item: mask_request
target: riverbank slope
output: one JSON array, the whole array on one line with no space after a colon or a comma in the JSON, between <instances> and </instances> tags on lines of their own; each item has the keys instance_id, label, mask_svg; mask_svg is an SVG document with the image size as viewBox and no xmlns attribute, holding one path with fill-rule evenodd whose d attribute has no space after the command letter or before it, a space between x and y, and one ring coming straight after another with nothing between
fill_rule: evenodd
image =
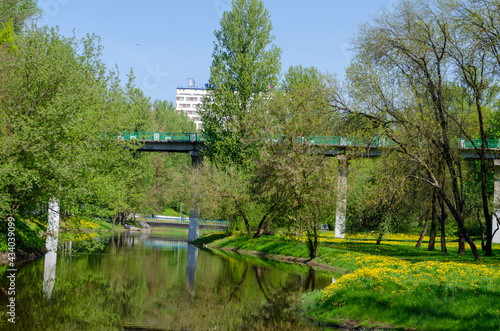
<instances>
[{"instance_id":1,"label":"riverbank slope","mask_svg":"<svg viewBox=\"0 0 500 331\"><path fill-rule=\"evenodd\" d=\"M482 257L482 261L475 261L469 250L465 257L455 253L443 254L438 251L428 251L424 248L415 248L416 237L408 235L387 235L380 245L376 245L376 236L366 235L349 236L345 239L335 239L333 233L324 233L320 238L319 257L308 262L308 249L300 237L266 236L256 239L250 239L246 236L235 236L222 238L221 234L200 238L199 242L211 248L226 249L243 252L247 251L305 259L307 263L318 263L345 270L350 272L322 291L303 294L301 303L296 306L296 312L304 318L321 325L378 328L392 327L404 329L435 330L487 330L500 329L500 245L494 245L494 257ZM456 243L450 238L448 247L449 251L455 251Z\"/></svg>"}]
</instances>

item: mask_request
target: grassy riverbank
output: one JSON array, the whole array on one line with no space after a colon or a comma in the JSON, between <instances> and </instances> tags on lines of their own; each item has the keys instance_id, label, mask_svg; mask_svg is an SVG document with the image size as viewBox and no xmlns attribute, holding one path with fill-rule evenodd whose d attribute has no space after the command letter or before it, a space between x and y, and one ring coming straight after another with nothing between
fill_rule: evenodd
<instances>
[{"instance_id":1,"label":"grassy riverbank","mask_svg":"<svg viewBox=\"0 0 500 331\"><path fill-rule=\"evenodd\" d=\"M500 245L494 245L494 257L482 257L482 261L474 261L472 254L468 251L465 257L456 254L457 244L450 239L448 250L453 253L443 254L439 251L428 252L424 243L420 249L415 248L416 236L406 235L387 235L379 246L375 244L376 236L366 235L349 236L345 239L335 239L332 232L321 235L320 241L319 256L314 262L321 263L350 272L322 291L307 293L302 296L303 300L296 310L305 318L323 325L346 325L354 327L383 327L388 326L406 329L435 330L489 330L500 329ZM212 241L205 238L200 239L213 248L229 248L306 258L308 254L307 247L301 239L277 236L264 236L258 239L249 239L245 236L234 236ZM211 239L218 239L214 234Z\"/></svg>"},{"instance_id":2,"label":"grassy riverbank","mask_svg":"<svg viewBox=\"0 0 500 331\"><path fill-rule=\"evenodd\" d=\"M32 258L44 253L46 232L47 230L46 221L41 221L36 218L25 218L15 215L15 236L16 240L15 245L17 259ZM110 231L112 225L108 222L104 220L81 218L68 218L61 221L59 239L60 242L71 241L76 243L78 242L91 241L93 237L102 233ZM6 263L5 255L8 250L7 241L8 233L7 222L0 222L0 263Z\"/></svg>"}]
</instances>

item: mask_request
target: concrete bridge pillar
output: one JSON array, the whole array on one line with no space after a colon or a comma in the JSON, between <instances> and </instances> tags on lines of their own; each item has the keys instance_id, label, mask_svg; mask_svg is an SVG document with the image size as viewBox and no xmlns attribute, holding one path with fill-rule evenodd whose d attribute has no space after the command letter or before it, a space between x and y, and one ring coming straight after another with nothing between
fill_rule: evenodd
<instances>
[{"instance_id":1,"label":"concrete bridge pillar","mask_svg":"<svg viewBox=\"0 0 500 331\"><path fill-rule=\"evenodd\" d=\"M46 242L46 249L49 251L57 251L58 239L59 230L60 224L60 209L59 204L57 199L51 198L48 205L48 212L47 233L48 231Z\"/></svg>"},{"instance_id":2,"label":"concrete bridge pillar","mask_svg":"<svg viewBox=\"0 0 500 331\"><path fill-rule=\"evenodd\" d=\"M197 239L198 239L199 235L199 207L198 203L199 199L199 192L194 192L194 201L190 207L189 225L188 234L188 242L192 242ZM190 151L190 155L192 159L192 164L193 168L197 168L200 164L201 166L202 158L197 151Z\"/></svg>"},{"instance_id":3,"label":"concrete bridge pillar","mask_svg":"<svg viewBox=\"0 0 500 331\"><path fill-rule=\"evenodd\" d=\"M192 160L192 165L193 167L197 167L197 166L201 165L202 161L202 157L199 153L198 151L190 151L189 154Z\"/></svg>"},{"instance_id":4,"label":"concrete bridge pillar","mask_svg":"<svg viewBox=\"0 0 500 331\"><path fill-rule=\"evenodd\" d=\"M500 243L500 185L500 159L495 159L494 162L494 204L493 206L492 229L495 234L492 239L492 243Z\"/></svg>"},{"instance_id":5,"label":"concrete bridge pillar","mask_svg":"<svg viewBox=\"0 0 500 331\"><path fill-rule=\"evenodd\" d=\"M196 201L191 205L190 210L189 222L188 237L188 242L192 242L197 239L198 239L199 235L199 209L198 202Z\"/></svg>"},{"instance_id":6,"label":"concrete bridge pillar","mask_svg":"<svg viewBox=\"0 0 500 331\"><path fill-rule=\"evenodd\" d=\"M347 197L347 189L348 167L348 161L346 156L341 155L337 157L338 161L338 169L337 192L338 190L337 199L336 213L335 232L335 238L345 238L345 221L346 217Z\"/></svg>"},{"instance_id":7,"label":"concrete bridge pillar","mask_svg":"<svg viewBox=\"0 0 500 331\"><path fill-rule=\"evenodd\" d=\"M60 223L60 207L57 199L51 198L48 205L48 219L47 226L46 249L49 251L45 254L44 261L44 268L43 289L44 297L47 299L51 299L53 295L55 283L57 255L58 238Z\"/></svg>"}]
</instances>

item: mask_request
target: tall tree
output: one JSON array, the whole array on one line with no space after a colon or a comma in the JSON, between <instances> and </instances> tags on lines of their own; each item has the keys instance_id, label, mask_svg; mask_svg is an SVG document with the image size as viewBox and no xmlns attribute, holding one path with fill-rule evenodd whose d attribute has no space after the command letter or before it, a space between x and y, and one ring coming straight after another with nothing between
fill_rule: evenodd
<instances>
[{"instance_id":1,"label":"tall tree","mask_svg":"<svg viewBox=\"0 0 500 331\"><path fill-rule=\"evenodd\" d=\"M480 258L478 251L467 230L464 223L465 198L460 153L453 147L457 138L456 117L451 111L451 91L449 73L450 60L448 55L449 43L450 16L451 8L442 1L415 0L402 2L391 12L383 12L374 18L372 22L363 26L354 43L357 54L355 59L348 71L348 93L343 94L341 89L332 96L335 107L352 114L358 114L370 120L398 145L401 152L407 156L409 161L418 165L423 172L407 174L411 178L416 178L431 185L443 199L457 223L460 235L467 241L476 259ZM447 176L440 176L438 172L441 163L446 168ZM448 192L444 181L445 177L451 188ZM431 152L440 158L432 157Z\"/></svg>"},{"instance_id":2,"label":"tall tree","mask_svg":"<svg viewBox=\"0 0 500 331\"><path fill-rule=\"evenodd\" d=\"M131 153L123 148L123 144L113 139L103 139L103 132L117 132L126 128L131 119L122 115L127 113L122 93L108 88L109 80L101 76L103 65L99 59L100 47L92 36L79 42L74 39L64 37L54 30L44 28L31 30L15 37L19 48L16 56L6 57L0 64L0 81L4 82L0 99L0 143L3 147L0 153L0 216L4 217L24 209L30 211L40 203L46 203L50 197L56 198L67 208L80 204L111 205L116 196L110 193L116 178L123 178L124 168L117 169L117 161L125 162ZM81 48L81 54L75 50Z\"/></svg>"},{"instance_id":3,"label":"tall tree","mask_svg":"<svg viewBox=\"0 0 500 331\"><path fill-rule=\"evenodd\" d=\"M480 159L481 191L483 212L486 223L486 229L487 239L484 247L486 256L492 255L493 226L487 187L488 168L486 160L487 136L486 118L488 107L495 99L491 92L498 93L497 89L492 87L494 81L498 79L498 69L500 69L500 47L498 41L500 37L500 16L498 12L500 5L498 1L483 0L479 1L460 1L455 16L456 24L450 36L450 49L449 53L454 63L458 77L463 86L469 101L477 116L477 125L482 144L478 145L468 136Z\"/></svg>"},{"instance_id":4,"label":"tall tree","mask_svg":"<svg viewBox=\"0 0 500 331\"><path fill-rule=\"evenodd\" d=\"M264 97L271 87L277 84L281 66L280 59L281 50L273 44L272 26L269 13L264 7L263 1L258 0L233 0L231 11L224 12L220 22L221 28L214 33L216 38L208 86L209 94L204 100L202 117L204 124L203 128L210 157L215 164L226 164L231 162L242 164L247 156L251 151L244 149L240 140L245 136L246 130L240 123L247 115L248 110L259 98Z\"/></svg>"}]
</instances>

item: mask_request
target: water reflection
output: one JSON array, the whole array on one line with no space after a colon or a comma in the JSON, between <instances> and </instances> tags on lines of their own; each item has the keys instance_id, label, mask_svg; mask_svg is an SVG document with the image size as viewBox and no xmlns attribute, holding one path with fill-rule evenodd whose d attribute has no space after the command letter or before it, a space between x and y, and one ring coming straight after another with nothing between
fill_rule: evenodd
<instances>
[{"instance_id":1,"label":"water reflection","mask_svg":"<svg viewBox=\"0 0 500 331\"><path fill-rule=\"evenodd\" d=\"M324 288L332 282L332 276L307 267L220 251L211 251L190 245L176 237L166 235L125 233L110 236L106 248L88 254L82 253L73 256L72 263L67 259L57 259L56 251L45 257L45 261L39 260L24 266L18 280L19 296L19 330L42 329L60 330L73 329L124 329L124 325L131 329L204 330L208 329L229 330L244 329L251 330L276 328L293 330L308 329L294 321L289 311L301 292ZM51 298L51 304L40 306L41 301L37 295ZM58 281L54 283L56 260ZM7 300L0 294L0 304Z\"/></svg>"},{"instance_id":2,"label":"water reflection","mask_svg":"<svg viewBox=\"0 0 500 331\"><path fill-rule=\"evenodd\" d=\"M196 275L196 270L198 255L198 248L190 244L187 247L186 271L185 281L186 289L193 297L195 293L194 289L195 287Z\"/></svg>"},{"instance_id":3,"label":"water reflection","mask_svg":"<svg viewBox=\"0 0 500 331\"><path fill-rule=\"evenodd\" d=\"M50 198L48 212L48 216L46 245L47 252L44 259L44 268L43 289L44 297L47 299L51 299L53 295L56 275L57 251L58 242L59 224L59 217L60 219L58 201Z\"/></svg>"},{"instance_id":4,"label":"water reflection","mask_svg":"<svg viewBox=\"0 0 500 331\"><path fill-rule=\"evenodd\" d=\"M55 251L49 251L44 258L44 266L43 285L43 289L44 297L48 300L52 298L54 290L56 274L57 252Z\"/></svg>"}]
</instances>

